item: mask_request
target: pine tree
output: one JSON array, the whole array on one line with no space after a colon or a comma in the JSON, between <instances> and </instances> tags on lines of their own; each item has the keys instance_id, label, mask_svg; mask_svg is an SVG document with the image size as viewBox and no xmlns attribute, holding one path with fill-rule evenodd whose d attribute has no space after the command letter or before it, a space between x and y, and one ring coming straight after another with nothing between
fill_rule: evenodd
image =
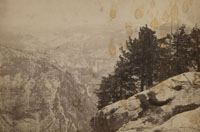
<instances>
[{"instance_id":1,"label":"pine tree","mask_svg":"<svg viewBox=\"0 0 200 132\"><path fill-rule=\"evenodd\" d=\"M137 69L136 68L136 73L135 75L139 77L140 83L140 88L142 92L146 86L147 88L151 87L153 84L153 82L157 80L157 76L159 64L159 47L157 42L157 38L155 35L155 31L153 31L146 26L141 28L140 29L138 41L138 45L135 50L139 53L137 53L136 63L133 64L136 65Z\"/></svg>"},{"instance_id":2,"label":"pine tree","mask_svg":"<svg viewBox=\"0 0 200 132\"><path fill-rule=\"evenodd\" d=\"M180 74L184 72L188 72L193 63L199 72L200 70L200 29L194 27L190 35L185 32L185 27L183 24L178 30L175 34L169 35L161 39L157 39L155 32L146 26L141 28L140 29L138 37L133 39L130 37L126 44L127 49L121 48L121 53L114 69L114 73L111 75L110 73L107 77L103 77L101 82L100 87L96 92L99 99L98 105L98 109L122 99L126 99L131 96L139 92L144 90L145 87L149 88L156 83L158 83L172 76Z\"/></svg>"},{"instance_id":3,"label":"pine tree","mask_svg":"<svg viewBox=\"0 0 200 132\"><path fill-rule=\"evenodd\" d=\"M159 55L158 61L159 59L159 64L157 65L159 65L157 70L158 70L157 78L158 82L160 82L170 77L170 73L171 65L174 65L171 62L172 55L171 57L171 55L172 51L170 45L171 47L171 44L172 36L168 34L166 35L168 36L158 39L159 50L158 57Z\"/></svg>"},{"instance_id":4,"label":"pine tree","mask_svg":"<svg viewBox=\"0 0 200 132\"><path fill-rule=\"evenodd\" d=\"M186 34L185 29L185 24L178 29L178 30L173 36L173 41L171 46L172 52L171 65L172 63L171 67L170 72L171 70L170 76L174 76L182 73L187 72L189 71L189 67L190 67L192 63L191 62L190 54L191 44L191 39L190 35Z\"/></svg>"},{"instance_id":5,"label":"pine tree","mask_svg":"<svg viewBox=\"0 0 200 132\"><path fill-rule=\"evenodd\" d=\"M98 103L97 108L100 109L105 106L110 104L113 103L113 99L115 95L116 97L115 87L117 87L113 85L115 85L114 81L115 83L115 77L112 75L108 75L108 77L102 77L102 82L101 80L100 88L95 92L98 98Z\"/></svg>"},{"instance_id":6,"label":"pine tree","mask_svg":"<svg viewBox=\"0 0 200 132\"><path fill-rule=\"evenodd\" d=\"M133 65L133 61L135 61L136 55L137 55L134 49L132 48L136 48L137 43L136 41L138 40L133 41L129 36L129 42L126 42L128 51L122 48L120 49L121 51L121 55L119 56L119 60L116 65L115 68L115 74L117 78L118 90L120 94L119 99L125 99L129 97L138 92L136 84L137 80L138 82L137 78L134 78L134 73L136 69L137 68Z\"/></svg>"},{"instance_id":7,"label":"pine tree","mask_svg":"<svg viewBox=\"0 0 200 132\"><path fill-rule=\"evenodd\" d=\"M200 29L198 27L194 27L192 30L191 35L192 43L191 58L195 63L195 70L199 72L200 72Z\"/></svg>"},{"instance_id":8,"label":"pine tree","mask_svg":"<svg viewBox=\"0 0 200 132\"><path fill-rule=\"evenodd\" d=\"M121 48L121 54L119 57L119 61L117 61L114 71L114 74L107 77L103 77L100 86L99 91L98 89L96 93L99 99L98 105L98 109L122 99L126 99L131 96L139 92L144 90L144 87L150 88L153 84L154 82L158 81L158 76L159 66L160 48L157 41L157 37L155 35L155 31L153 31L146 26L141 28L140 29L139 35L138 39L131 39L131 37L129 37L129 39L126 43L126 45L127 49Z\"/></svg>"},{"instance_id":9,"label":"pine tree","mask_svg":"<svg viewBox=\"0 0 200 132\"><path fill-rule=\"evenodd\" d=\"M153 85L153 81L157 81L157 70L159 66L159 49L160 49L157 42L157 38L155 35L155 31L153 31L146 26L147 27L144 27L140 28L139 37L138 39L131 39L129 36L129 42L128 40L126 44L127 48L127 51L123 49L121 50L122 52L122 56L120 56L120 61L118 61L117 66L117 71L123 67L122 71L126 69L127 71L122 73L124 74L127 73L125 82L135 81L134 82L136 83L132 84L132 88L134 87L135 92L138 92L138 86L138 82L140 82L140 89L139 91L143 91L145 87L149 87Z\"/></svg>"}]
</instances>

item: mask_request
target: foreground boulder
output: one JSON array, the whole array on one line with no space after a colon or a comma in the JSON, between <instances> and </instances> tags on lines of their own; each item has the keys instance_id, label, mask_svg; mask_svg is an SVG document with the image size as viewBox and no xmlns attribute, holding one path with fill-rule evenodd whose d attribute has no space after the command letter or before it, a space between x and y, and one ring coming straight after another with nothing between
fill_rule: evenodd
<instances>
[{"instance_id":1,"label":"foreground boulder","mask_svg":"<svg viewBox=\"0 0 200 132\"><path fill-rule=\"evenodd\" d=\"M96 113L95 117L91 119L91 124L95 132L149 132L172 132L176 131L181 132L186 131L195 132L200 131L200 72L189 72L191 73L186 73L167 79L169 80L164 81L150 89L142 92L125 100L122 100L110 105L105 107L101 110Z\"/></svg>"},{"instance_id":2,"label":"foreground boulder","mask_svg":"<svg viewBox=\"0 0 200 132\"><path fill-rule=\"evenodd\" d=\"M199 132L200 130L200 108L197 108L197 109L186 111L188 112L183 112L179 114L178 114L167 121L163 124L149 131L150 132L168 132L166 131L175 132Z\"/></svg>"}]
</instances>

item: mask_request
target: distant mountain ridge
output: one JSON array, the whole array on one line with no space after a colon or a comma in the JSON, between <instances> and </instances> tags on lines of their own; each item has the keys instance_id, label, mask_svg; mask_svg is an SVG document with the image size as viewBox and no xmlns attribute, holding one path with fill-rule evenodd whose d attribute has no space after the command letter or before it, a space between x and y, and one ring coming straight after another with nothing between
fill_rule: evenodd
<instances>
[{"instance_id":1,"label":"distant mountain ridge","mask_svg":"<svg viewBox=\"0 0 200 132\"><path fill-rule=\"evenodd\" d=\"M92 99L85 93L87 92L83 92L79 89L85 90L74 79L74 75L68 71L64 70L57 65L53 62L51 57L47 55L41 53L33 52L28 52L14 49L3 46L0 46L0 115L0 132L9 132L13 131L18 132L25 132L29 131L38 132L52 132L56 131L63 132L78 132L76 131L85 132L90 131L90 127L88 122L92 114L95 110L94 106L91 102Z\"/></svg>"}]
</instances>

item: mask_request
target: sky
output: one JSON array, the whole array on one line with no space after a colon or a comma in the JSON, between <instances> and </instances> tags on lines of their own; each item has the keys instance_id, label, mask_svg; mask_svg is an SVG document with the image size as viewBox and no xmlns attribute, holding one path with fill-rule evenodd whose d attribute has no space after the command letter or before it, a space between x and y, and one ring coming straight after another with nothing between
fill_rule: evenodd
<instances>
[{"instance_id":1,"label":"sky","mask_svg":"<svg viewBox=\"0 0 200 132\"><path fill-rule=\"evenodd\" d=\"M114 30L119 28L131 35L136 32L138 27L147 24L155 30L160 30L158 29L166 30L170 24L176 25L185 24L189 26L193 26L196 24L200 24L200 16L199 12L200 8L200 0L0 0L0 35L5 37L0 37L5 42L10 39L22 39L24 35L30 34L37 37L42 37L41 34L46 34L48 37L43 41L48 41L49 36L47 34L53 34L58 33L62 31L71 31L74 29L78 29L74 32L77 32L83 28L101 28L107 30L112 29Z\"/></svg>"}]
</instances>

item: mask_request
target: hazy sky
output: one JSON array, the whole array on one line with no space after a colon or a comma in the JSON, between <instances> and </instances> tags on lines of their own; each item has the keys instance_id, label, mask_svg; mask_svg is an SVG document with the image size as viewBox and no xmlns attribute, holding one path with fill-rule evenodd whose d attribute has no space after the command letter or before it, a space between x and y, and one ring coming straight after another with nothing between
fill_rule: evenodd
<instances>
[{"instance_id":1,"label":"hazy sky","mask_svg":"<svg viewBox=\"0 0 200 132\"><path fill-rule=\"evenodd\" d=\"M173 24L177 23L181 24L184 23L190 26L200 23L200 0L0 0L0 30L1 34L4 33L26 34L28 33L32 34L40 32L47 33L53 33L61 31L59 30L71 29L81 27L98 27L105 28L106 31L109 26L116 28L121 28L131 34L138 25L142 25L146 24L150 25L153 29L158 29L164 25L169 24L173 21ZM9 38L9 35L6 36Z\"/></svg>"},{"instance_id":2,"label":"hazy sky","mask_svg":"<svg viewBox=\"0 0 200 132\"><path fill-rule=\"evenodd\" d=\"M155 16L161 24L165 23L161 20L165 10L169 16L174 5L178 8L178 18L180 22L191 23L199 23L199 18L200 0L0 0L1 21L1 25L7 28L17 28L28 29L43 30L57 28L66 28L72 26L88 24L93 25L101 25L111 23L130 23L134 24L141 23L149 23ZM144 15L136 21L135 13L138 8ZM110 16L114 19L111 21Z\"/></svg>"}]
</instances>

